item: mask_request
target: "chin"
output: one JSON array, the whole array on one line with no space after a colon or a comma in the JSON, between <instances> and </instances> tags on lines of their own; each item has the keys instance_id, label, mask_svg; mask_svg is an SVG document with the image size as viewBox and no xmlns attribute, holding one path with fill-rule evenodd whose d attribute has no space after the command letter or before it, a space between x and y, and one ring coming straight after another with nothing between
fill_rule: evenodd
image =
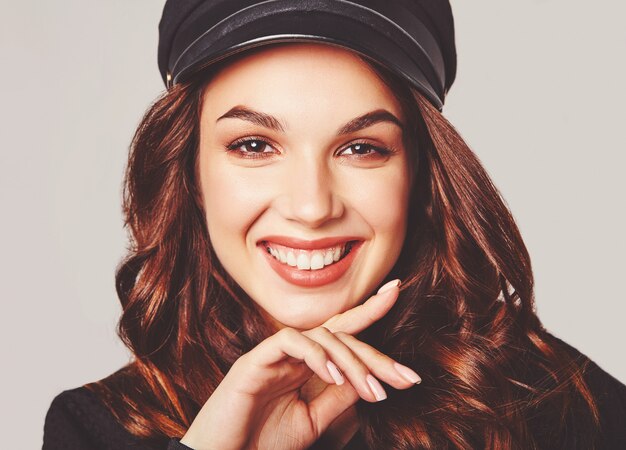
<instances>
[{"instance_id":1,"label":"chin","mask_svg":"<svg viewBox=\"0 0 626 450\"><path fill-rule=\"evenodd\" d=\"M318 327L336 314L337 313L330 313L328 314L314 314L316 315L307 314L306 317L295 314L289 315L281 314L271 317L279 329L287 327L293 328L302 331Z\"/></svg>"}]
</instances>

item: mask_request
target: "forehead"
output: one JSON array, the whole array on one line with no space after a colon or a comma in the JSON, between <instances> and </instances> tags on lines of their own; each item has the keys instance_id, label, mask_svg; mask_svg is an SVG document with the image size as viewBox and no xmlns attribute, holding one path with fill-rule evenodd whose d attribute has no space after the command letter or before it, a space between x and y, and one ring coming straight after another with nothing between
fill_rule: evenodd
<instances>
[{"instance_id":1,"label":"forehead","mask_svg":"<svg viewBox=\"0 0 626 450\"><path fill-rule=\"evenodd\" d=\"M355 109L382 107L390 110L398 116L402 116L402 109L391 88L386 85L371 65L353 51L339 46L322 43L298 42L267 45L246 51L221 63L213 73L204 90L203 101L214 106L224 104L252 103L259 107L270 108L280 101L284 105L286 98L296 102L304 102L309 107L314 103L330 110L336 109L338 105L346 107L345 103L353 104Z\"/></svg>"}]
</instances>

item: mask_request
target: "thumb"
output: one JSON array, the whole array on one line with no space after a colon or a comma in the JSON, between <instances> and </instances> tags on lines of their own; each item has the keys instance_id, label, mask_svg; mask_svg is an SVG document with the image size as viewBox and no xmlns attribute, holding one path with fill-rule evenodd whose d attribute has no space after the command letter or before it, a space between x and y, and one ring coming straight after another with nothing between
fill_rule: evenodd
<instances>
[{"instance_id":1,"label":"thumb","mask_svg":"<svg viewBox=\"0 0 626 450\"><path fill-rule=\"evenodd\" d=\"M358 393L349 382L344 382L342 385L330 384L316 397L308 403L309 413L319 438L337 417L357 402L360 397Z\"/></svg>"}]
</instances>

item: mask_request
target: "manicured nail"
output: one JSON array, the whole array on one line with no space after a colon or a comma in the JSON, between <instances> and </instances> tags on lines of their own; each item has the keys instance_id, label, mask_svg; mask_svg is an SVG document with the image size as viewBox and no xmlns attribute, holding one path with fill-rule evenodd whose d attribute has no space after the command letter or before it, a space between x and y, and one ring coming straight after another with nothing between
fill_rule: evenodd
<instances>
[{"instance_id":1,"label":"manicured nail","mask_svg":"<svg viewBox=\"0 0 626 450\"><path fill-rule=\"evenodd\" d=\"M400 285L400 279L395 279L391 281L390 281L385 284L379 289L377 293L379 294L385 292L394 287Z\"/></svg>"},{"instance_id":2,"label":"manicured nail","mask_svg":"<svg viewBox=\"0 0 626 450\"><path fill-rule=\"evenodd\" d=\"M370 374L366 375L366 379L377 401L385 400L387 397L386 393L383 388L380 384L377 379Z\"/></svg>"},{"instance_id":3,"label":"manicured nail","mask_svg":"<svg viewBox=\"0 0 626 450\"><path fill-rule=\"evenodd\" d=\"M331 361L327 361L326 365L328 369L331 376L337 385L340 385L344 383L344 378L343 376L336 365L332 362Z\"/></svg>"},{"instance_id":4,"label":"manicured nail","mask_svg":"<svg viewBox=\"0 0 626 450\"><path fill-rule=\"evenodd\" d=\"M396 362L394 362L394 366L398 373L406 379L414 384L418 384L422 381L420 376L411 369L407 367Z\"/></svg>"}]
</instances>

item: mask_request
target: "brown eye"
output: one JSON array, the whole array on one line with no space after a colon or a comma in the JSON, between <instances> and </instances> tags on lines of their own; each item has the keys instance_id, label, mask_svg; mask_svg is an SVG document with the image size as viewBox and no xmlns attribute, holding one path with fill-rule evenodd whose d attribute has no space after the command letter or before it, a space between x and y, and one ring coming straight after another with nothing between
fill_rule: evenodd
<instances>
[{"instance_id":1,"label":"brown eye","mask_svg":"<svg viewBox=\"0 0 626 450\"><path fill-rule=\"evenodd\" d=\"M273 153L272 148L266 141L254 138L256 139L245 139L236 141L227 147L228 150L238 153L245 158L262 158L268 156Z\"/></svg>"},{"instance_id":2,"label":"brown eye","mask_svg":"<svg viewBox=\"0 0 626 450\"><path fill-rule=\"evenodd\" d=\"M370 150L371 151L374 150L372 146L365 144L355 144L347 148L352 149L353 154L361 154L359 155L368 154Z\"/></svg>"},{"instance_id":3,"label":"brown eye","mask_svg":"<svg viewBox=\"0 0 626 450\"><path fill-rule=\"evenodd\" d=\"M376 154L383 156L387 156L393 152L389 150L366 143L355 143L345 148L345 149L342 153L348 156L355 155L358 157L365 157L376 156ZM343 153L347 150L351 151L348 153Z\"/></svg>"},{"instance_id":4,"label":"brown eye","mask_svg":"<svg viewBox=\"0 0 626 450\"><path fill-rule=\"evenodd\" d=\"M256 140L249 140L239 144L238 145L240 149L244 149L246 152L257 153L263 153L263 151L268 144L263 141L254 139Z\"/></svg>"}]
</instances>

